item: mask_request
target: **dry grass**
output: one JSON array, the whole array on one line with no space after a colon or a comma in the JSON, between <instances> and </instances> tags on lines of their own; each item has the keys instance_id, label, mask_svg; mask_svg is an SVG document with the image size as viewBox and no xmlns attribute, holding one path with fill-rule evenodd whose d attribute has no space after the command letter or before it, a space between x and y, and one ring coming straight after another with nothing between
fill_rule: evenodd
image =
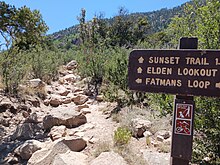
<instances>
[{"instance_id":1,"label":"dry grass","mask_svg":"<svg viewBox=\"0 0 220 165\"><path fill-rule=\"evenodd\" d=\"M31 96L37 96L42 99L45 99L46 95L46 91L44 86L36 88L33 88L25 85L21 85L18 90L18 93L21 98L26 98L24 97L28 95Z\"/></svg>"},{"instance_id":2,"label":"dry grass","mask_svg":"<svg viewBox=\"0 0 220 165\"><path fill-rule=\"evenodd\" d=\"M2 77L0 75L0 89L4 89L4 86Z\"/></svg>"},{"instance_id":3,"label":"dry grass","mask_svg":"<svg viewBox=\"0 0 220 165\"><path fill-rule=\"evenodd\" d=\"M106 152L111 151L111 147L112 148L110 144L112 143L109 142L103 142L97 146L93 153L94 158L95 157L98 157L102 152Z\"/></svg>"},{"instance_id":4,"label":"dry grass","mask_svg":"<svg viewBox=\"0 0 220 165\"><path fill-rule=\"evenodd\" d=\"M171 148L170 145L164 144L165 143L160 143L158 149L159 152L167 153L171 152Z\"/></svg>"},{"instance_id":5,"label":"dry grass","mask_svg":"<svg viewBox=\"0 0 220 165\"><path fill-rule=\"evenodd\" d=\"M126 145L122 146L118 146L114 148L114 151L121 155L124 159L129 165L148 165L148 162L143 158L142 154L138 154L133 151L134 150L130 149L130 147Z\"/></svg>"}]
</instances>

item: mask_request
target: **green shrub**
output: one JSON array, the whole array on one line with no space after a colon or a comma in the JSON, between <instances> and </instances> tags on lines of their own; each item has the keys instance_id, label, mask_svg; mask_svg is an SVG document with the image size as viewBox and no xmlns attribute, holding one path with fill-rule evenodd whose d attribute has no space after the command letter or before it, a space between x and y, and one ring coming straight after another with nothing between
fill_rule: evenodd
<instances>
[{"instance_id":1,"label":"green shrub","mask_svg":"<svg viewBox=\"0 0 220 165\"><path fill-rule=\"evenodd\" d=\"M29 69L27 54L24 52L19 52L17 48L15 48L8 51L2 52L0 58L0 71L5 90L6 93L15 94L17 93L17 89L19 84L23 79L23 78L27 73Z\"/></svg>"},{"instance_id":2,"label":"green shrub","mask_svg":"<svg viewBox=\"0 0 220 165\"><path fill-rule=\"evenodd\" d=\"M173 95L163 94L155 94L149 93L148 92L147 97L149 100L150 107L156 110L159 110L161 114L161 116L166 116L168 114L172 114L173 112Z\"/></svg>"},{"instance_id":3,"label":"green shrub","mask_svg":"<svg viewBox=\"0 0 220 165\"><path fill-rule=\"evenodd\" d=\"M116 131L114 133L114 141L115 145L118 145L119 146L127 144L130 140L132 135L130 130L128 128L122 127L118 127Z\"/></svg>"}]
</instances>

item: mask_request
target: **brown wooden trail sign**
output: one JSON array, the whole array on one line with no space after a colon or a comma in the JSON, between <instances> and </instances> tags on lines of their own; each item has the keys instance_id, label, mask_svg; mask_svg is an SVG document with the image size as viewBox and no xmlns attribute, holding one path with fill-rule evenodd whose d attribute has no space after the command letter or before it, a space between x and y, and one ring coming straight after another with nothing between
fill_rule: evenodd
<instances>
[{"instance_id":1,"label":"brown wooden trail sign","mask_svg":"<svg viewBox=\"0 0 220 165\"><path fill-rule=\"evenodd\" d=\"M215 96L220 97L220 51L214 50L193 50L188 49L186 50L136 50L132 51L129 57L129 66L128 70L129 84L130 89L133 90L143 91L157 93L184 94L184 95Z\"/></svg>"},{"instance_id":2,"label":"brown wooden trail sign","mask_svg":"<svg viewBox=\"0 0 220 165\"><path fill-rule=\"evenodd\" d=\"M193 99L194 95L220 97L220 50L196 50L198 45L198 38L181 38L179 46L181 50L135 50L130 53L128 71L129 88L132 90L142 91L154 93L163 93L176 94L174 109L173 122L173 128L171 150L171 165L188 165L192 155L193 130L194 124L194 115L195 103Z\"/></svg>"}]
</instances>

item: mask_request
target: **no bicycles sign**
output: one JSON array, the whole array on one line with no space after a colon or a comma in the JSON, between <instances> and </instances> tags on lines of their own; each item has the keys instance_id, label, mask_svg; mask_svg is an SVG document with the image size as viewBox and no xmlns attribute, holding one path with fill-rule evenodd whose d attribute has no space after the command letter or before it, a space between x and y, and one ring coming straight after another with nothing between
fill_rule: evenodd
<instances>
[{"instance_id":1,"label":"no bicycles sign","mask_svg":"<svg viewBox=\"0 0 220 165\"><path fill-rule=\"evenodd\" d=\"M174 133L176 134L187 135L191 135L192 129L192 117L193 105L189 104L187 104L177 103L176 106L176 111L175 126Z\"/></svg>"}]
</instances>

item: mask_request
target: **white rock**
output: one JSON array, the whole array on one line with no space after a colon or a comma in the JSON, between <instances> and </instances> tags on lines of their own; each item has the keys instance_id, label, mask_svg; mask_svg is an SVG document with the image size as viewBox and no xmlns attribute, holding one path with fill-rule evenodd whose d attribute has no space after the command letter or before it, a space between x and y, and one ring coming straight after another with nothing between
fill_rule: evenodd
<instances>
[{"instance_id":1,"label":"white rock","mask_svg":"<svg viewBox=\"0 0 220 165\"><path fill-rule=\"evenodd\" d=\"M69 82L70 83L74 83L76 81L77 77L73 74L69 74L65 76L64 75L63 80Z\"/></svg>"},{"instance_id":2,"label":"white rock","mask_svg":"<svg viewBox=\"0 0 220 165\"><path fill-rule=\"evenodd\" d=\"M172 135L171 131L161 130L157 131L155 134L156 136L159 135L163 137L165 139L169 139L167 138L171 137L171 133Z\"/></svg>"},{"instance_id":3,"label":"white rock","mask_svg":"<svg viewBox=\"0 0 220 165\"><path fill-rule=\"evenodd\" d=\"M38 87L42 87L46 85L42 82L42 80L38 78L39 79L33 79L29 80L29 83L30 87L34 88Z\"/></svg>"},{"instance_id":4,"label":"white rock","mask_svg":"<svg viewBox=\"0 0 220 165\"><path fill-rule=\"evenodd\" d=\"M56 140L62 137L65 137L67 135L67 131L66 126L62 125L60 126L54 126L52 127L50 132L49 135L52 139L52 140Z\"/></svg>"},{"instance_id":5,"label":"white rock","mask_svg":"<svg viewBox=\"0 0 220 165\"><path fill-rule=\"evenodd\" d=\"M147 137L145 138L152 136L152 133L150 131L146 131L143 133L144 137Z\"/></svg>"},{"instance_id":6,"label":"white rock","mask_svg":"<svg viewBox=\"0 0 220 165\"><path fill-rule=\"evenodd\" d=\"M151 128L152 124L149 120L139 119L141 118L136 118L131 120L132 132L134 137L142 137L144 136L143 133L150 128Z\"/></svg>"},{"instance_id":7,"label":"white rock","mask_svg":"<svg viewBox=\"0 0 220 165\"><path fill-rule=\"evenodd\" d=\"M144 150L143 153L143 157L149 164L150 165L170 165L170 153L159 153L155 151Z\"/></svg>"},{"instance_id":8,"label":"white rock","mask_svg":"<svg viewBox=\"0 0 220 165\"><path fill-rule=\"evenodd\" d=\"M71 109L63 107L61 108L53 109L48 115L44 117L43 122L44 129L49 129L53 127L54 126L64 125L69 128L76 127L86 123L87 121L86 116L81 113L74 110L69 110Z\"/></svg>"},{"instance_id":9,"label":"white rock","mask_svg":"<svg viewBox=\"0 0 220 165\"><path fill-rule=\"evenodd\" d=\"M52 164L53 165L87 165L87 161L85 160L89 157L88 156L80 152L67 151L66 153L56 155Z\"/></svg>"},{"instance_id":10,"label":"white rock","mask_svg":"<svg viewBox=\"0 0 220 165\"><path fill-rule=\"evenodd\" d=\"M114 152L104 152L100 154L97 158L92 161L90 165L128 165L126 161L118 154Z\"/></svg>"},{"instance_id":11,"label":"white rock","mask_svg":"<svg viewBox=\"0 0 220 165\"><path fill-rule=\"evenodd\" d=\"M44 148L35 152L28 161L27 165L48 165L53 164L54 161L57 155L62 154L64 154L68 152L73 151L77 152L83 150L86 146L86 141L81 138L71 137L65 137L65 138L57 140L52 143L52 145L48 145L48 148Z\"/></svg>"},{"instance_id":12,"label":"white rock","mask_svg":"<svg viewBox=\"0 0 220 165\"><path fill-rule=\"evenodd\" d=\"M69 70L76 69L77 67L77 62L74 60L71 61L66 65L66 68Z\"/></svg>"},{"instance_id":13,"label":"white rock","mask_svg":"<svg viewBox=\"0 0 220 165\"><path fill-rule=\"evenodd\" d=\"M70 91L66 89L63 85L61 85L57 87L56 90L57 90L56 93L62 96L67 96L70 92Z\"/></svg>"},{"instance_id":14,"label":"white rock","mask_svg":"<svg viewBox=\"0 0 220 165\"><path fill-rule=\"evenodd\" d=\"M158 140L156 141L163 142L164 140L163 136L157 135L156 139Z\"/></svg>"}]
</instances>

